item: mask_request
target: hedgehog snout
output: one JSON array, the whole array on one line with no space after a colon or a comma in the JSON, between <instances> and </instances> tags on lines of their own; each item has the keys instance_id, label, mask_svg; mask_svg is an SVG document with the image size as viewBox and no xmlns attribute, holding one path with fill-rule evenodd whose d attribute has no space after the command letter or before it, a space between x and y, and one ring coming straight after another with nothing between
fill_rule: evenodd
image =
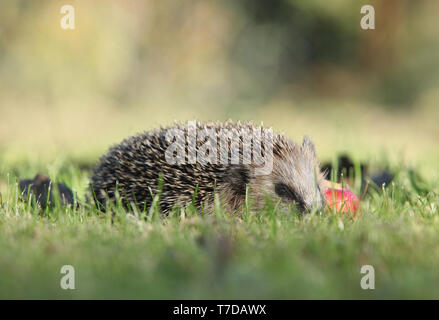
<instances>
[{"instance_id":1,"label":"hedgehog snout","mask_svg":"<svg viewBox=\"0 0 439 320\"><path fill-rule=\"evenodd\" d=\"M316 188L316 191L314 195L309 197L304 201L306 210L309 212L313 211L314 210L320 210L324 205L324 199L321 193L320 192L319 188Z\"/></svg>"}]
</instances>

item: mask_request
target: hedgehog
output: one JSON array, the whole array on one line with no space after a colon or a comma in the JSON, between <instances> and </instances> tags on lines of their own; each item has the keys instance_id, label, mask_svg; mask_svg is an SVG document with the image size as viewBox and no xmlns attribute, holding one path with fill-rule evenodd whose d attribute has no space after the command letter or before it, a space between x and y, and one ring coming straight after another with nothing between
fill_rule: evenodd
<instances>
[{"instance_id":1,"label":"hedgehog","mask_svg":"<svg viewBox=\"0 0 439 320\"><path fill-rule=\"evenodd\" d=\"M251 208L256 210L264 205L267 199L272 199L281 207L294 206L300 214L321 209L325 204L324 194L326 190L324 176L320 170L313 142L306 136L299 145L282 134L274 134L272 129L261 126L257 127L252 123L229 122L207 122L190 121L186 123L177 123L133 136L110 148L93 169L90 185L97 207L105 212L108 201L114 202L119 201L127 208L149 210L156 195L159 195L159 207L162 213L169 214L174 208L194 204L198 210L212 211L216 195L223 206L231 213L235 213L244 208L248 198L251 200Z\"/></svg>"}]
</instances>

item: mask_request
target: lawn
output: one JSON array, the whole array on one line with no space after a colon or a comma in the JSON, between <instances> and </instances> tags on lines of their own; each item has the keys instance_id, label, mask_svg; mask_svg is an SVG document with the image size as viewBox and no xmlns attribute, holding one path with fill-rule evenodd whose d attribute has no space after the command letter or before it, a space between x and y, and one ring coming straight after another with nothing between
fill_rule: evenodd
<instances>
[{"instance_id":1,"label":"lawn","mask_svg":"<svg viewBox=\"0 0 439 320\"><path fill-rule=\"evenodd\" d=\"M9 172L2 172L2 195L0 207L0 298L106 299L111 298L155 299L168 298L191 299L195 298L240 299L352 298L356 299L383 298L439 298L439 245L439 196L433 191L438 189L438 183L421 181L406 168L397 166L392 168L397 173L393 184L382 190L369 192L362 201L361 213L356 219L324 211L301 216L294 212L279 212L270 202L260 213L251 211L239 218L231 216L217 205L214 214L203 215L190 208L176 212L168 217L161 217L157 211L152 211L147 219L126 214L121 208L114 208L115 216L100 213L92 206L84 203L76 209L58 207L53 210L42 210L19 200L16 175L39 171L43 165L23 162ZM89 172L75 164L62 159L50 167L51 174L75 189L87 184ZM75 271L75 290L63 290L60 286L62 265L72 265ZM363 290L359 284L363 276L360 272L362 265L372 265L375 271L375 290Z\"/></svg>"},{"instance_id":2,"label":"lawn","mask_svg":"<svg viewBox=\"0 0 439 320\"><path fill-rule=\"evenodd\" d=\"M66 121L72 118L67 108L60 115L61 122L49 121L47 131L25 131L20 117L11 117L1 125L0 164L0 298L106 299L111 298L135 299L186 298L250 299L341 298L439 298L439 174L437 141L439 132L434 124L438 111L434 108L396 113L360 106L331 105L326 101L326 109L315 109L311 104L301 106L274 104L244 117L259 120L298 141L307 133L314 141L321 161L334 159L341 152L347 152L356 161L368 163L372 170L388 168L397 175L391 184L384 189L367 193L362 200L361 213L356 219L340 215L330 215L325 211L300 216L294 212L279 212L270 202L262 212L251 212L240 218L231 216L219 207L212 215L202 215L190 209L164 218L157 211L146 220L128 215L118 207L114 218L99 212L85 201L92 167L108 146L131 134L157 126L148 117L148 108L128 109L118 114L98 112L99 108L81 108L82 120ZM77 210L59 207L50 211L43 211L21 201L16 182L23 178L32 178L38 172L48 175L55 181L65 183L77 193L81 205ZM375 273L375 290L362 290L360 283L363 276L360 272L363 265L373 265ZM60 286L63 265L72 265L75 271L75 290L63 290ZM51 120L51 109L38 108L28 109L28 116L22 121L30 121L33 116ZM195 118L198 110L193 109L187 115L175 114L178 119ZM163 116L162 125L173 121L169 116ZM361 195L358 184L353 184L353 191ZM228 116L217 114L216 119L225 120ZM99 120L100 126L92 125L95 118ZM82 125L75 130L76 122ZM200 120L211 118L205 115Z\"/></svg>"}]
</instances>

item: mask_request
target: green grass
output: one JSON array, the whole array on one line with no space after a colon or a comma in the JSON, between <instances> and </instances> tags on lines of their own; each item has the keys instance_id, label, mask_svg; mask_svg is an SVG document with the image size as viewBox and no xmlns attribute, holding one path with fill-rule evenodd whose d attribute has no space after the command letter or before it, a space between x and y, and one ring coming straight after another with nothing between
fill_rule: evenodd
<instances>
[{"instance_id":1,"label":"green grass","mask_svg":"<svg viewBox=\"0 0 439 320\"><path fill-rule=\"evenodd\" d=\"M121 208L115 208L115 217L100 213L92 206L82 205L79 209L57 208L51 211L43 211L19 200L16 177L32 176L45 165L29 166L23 163L13 170L3 167L0 182L2 193L0 209L0 298L106 299L110 298L157 299L168 298L195 299L242 299L351 298L355 299L408 298L439 298L439 199L437 182L421 183L418 178L403 167L397 168L399 172L393 184L384 190L368 194L362 202L362 212L358 218L316 212L302 217L293 212L283 213L270 204L261 212L249 212L240 218L230 216L219 207L210 215L200 215L190 208L165 218L154 212L154 217L146 220L125 214ZM62 161L46 167L52 177L73 187L83 199L89 173ZM60 286L62 265L71 265L75 267L76 290L62 290ZM360 285L362 265L372 265L375 269L375 290L362 290Z\"/></svg>"}]
</instances>

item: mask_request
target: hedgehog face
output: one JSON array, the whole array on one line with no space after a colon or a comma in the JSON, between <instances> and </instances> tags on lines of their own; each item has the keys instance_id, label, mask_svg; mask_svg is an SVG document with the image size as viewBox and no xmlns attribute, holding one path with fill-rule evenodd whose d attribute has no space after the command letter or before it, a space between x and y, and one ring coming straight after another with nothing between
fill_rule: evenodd
<instances>
[{"instance_id":1,"label":"hedgehog face","mask_svg":"<svg viewBox=\"0 0 439 320\"><path fill-rule=\"evenodd\" d=\"M321 175L314 146L311 140L307 137L305 137L301 146L295 145L292 146L290 141L283 157L278 158L274 165L272 177L273 181L273 187L275 195L280 198L281 203L294 203L300 212L310 211L314 209L318 210L322 208L324 204L323 189L323 176Z\"/></svg>"},{"instance_id":2,"label":"hedgehog face","mask_svg":"<svg viewBox=\"0 0 439 320\"><path fill-rule=\"evenodd\" d=\"M280 201L281 207L287 207L295 204L298 211L302 213L321 209L324 204L323 191L324 193L323 176L321 175L313 144L308 138L305 138L301 146L299 146L288 140L281 141L281 145L276 151L276 145L274 150L273 169L270 174L253 180L255 186L253 188L266 194L276 201Z\"/></svg>"},{"instance_id":3,"label":"hedgehog face","mask_svg":"<svg viewBox=\"0 0 439 320\"><path fill-rule=\"evenodd\" d=\"M315 209L320 210L324 203L322 192L319 183L319 168L311 163L296 159L296 161L279 161L276 168L271 176L272 181L271 185L272 189L272 193L283 206L289 206L293 204L296 206L297 210L303 213Z\"/></svg>"}]
</instances>

